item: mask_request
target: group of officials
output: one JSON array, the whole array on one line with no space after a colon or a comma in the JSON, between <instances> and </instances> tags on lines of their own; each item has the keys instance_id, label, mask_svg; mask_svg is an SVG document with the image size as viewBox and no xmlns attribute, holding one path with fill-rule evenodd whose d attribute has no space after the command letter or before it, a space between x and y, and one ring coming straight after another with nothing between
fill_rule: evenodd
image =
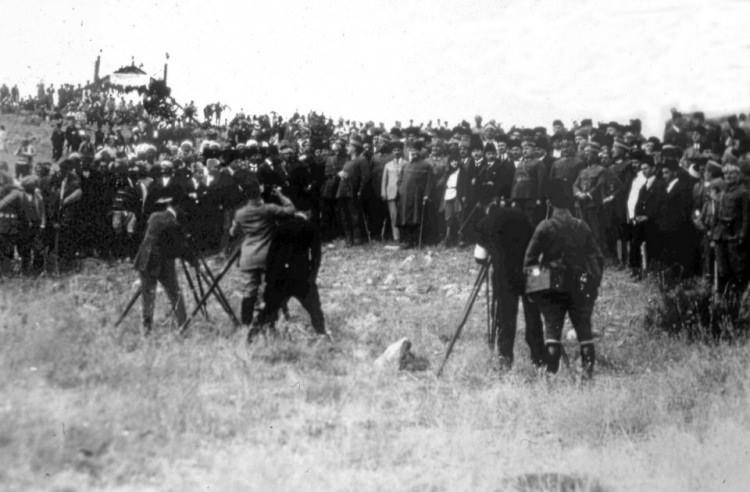
<instances>
[{"instance_id":1,"label":"group of officials","mask_svg":"<svg viewBox=\"0 0 750 492\"><path fill-rule=\"evenodd\" d=\"M447 123L386 127L372 123L338 122L310 116L235 119L228 129L204 131L202 139L175 142L158 138L157 132L124 132L99 127L95 133L72 125L80 137L76 151L61 156L54 164L34 162L35 154L29 148L17 150L16 180L6 171L0 174L0 240L5 274L15 250L23 259L23 271L39 271L51 251L63 262L89 255L119 258L135 257L148 234L152 215L171 201L197 254L228 247L231 233L245 235L241 264L248 278L242 305L243 321L252 319L272 244L270 231L299 210L316 232L313 242L343 237L348 245L393 240L405 248L441 241L445 246L487 241L482 225L492 218L491 210L510 211L533 231L553 208L551 220L579 231L585 223L596 249L638 278L648 271L663 271L678 281L699 274L716 279L720 289L743 290L747 283L749 208L745 180L750 171L750 134L742 117L712 122L698 112L688 117L674 112L662 139L642 137L639 122L598 124L585 120L569 129L556 119L549 134L545 128L504 130L492 121L484 125L481 118L450 127ZM510 273L503 277L519 296L521 277ZM555 349L536 346L532 352L539 362ZM322 320L314 306L317 293L307 292L312 318ZM320 255L308 251L310 273L316 271ZM556 328L545 335L550 346L560 340ZM571 303L570 310L585 318L587 309ZM546 319L561 316L537 303ZM570 262L576 255L557 251L545 256L561 255ZM515 318L510 312L497 313L496 320ZM579 341L589 342L585 328L580 328ZM568 282L580 287L582 273L575 267L578 280ZM590 263L584 277L597 277ZM512 309L512 302L499 302L499 309ZM534 263L528 256L513 268ZM497 343L513 343L501 335Z\"/></svg>"}]
</instances>

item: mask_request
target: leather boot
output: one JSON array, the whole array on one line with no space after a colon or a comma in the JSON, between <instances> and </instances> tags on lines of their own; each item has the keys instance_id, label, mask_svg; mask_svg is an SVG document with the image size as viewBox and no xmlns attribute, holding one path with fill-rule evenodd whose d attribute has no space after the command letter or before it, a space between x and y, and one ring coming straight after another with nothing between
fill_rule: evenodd
<instances>
[{"instance_id":1,"label":"leather boot","mask_svg":"<svg viewBox=\"0 0 750 492\"><path fill-rule=\"evenodd\" d=\"M580 352L582 365L583 375L583 379L589 380L592 379L595 362L595 349L594 344L589 342L581 344L580 348Z\"/></svg>"}]
</instances>

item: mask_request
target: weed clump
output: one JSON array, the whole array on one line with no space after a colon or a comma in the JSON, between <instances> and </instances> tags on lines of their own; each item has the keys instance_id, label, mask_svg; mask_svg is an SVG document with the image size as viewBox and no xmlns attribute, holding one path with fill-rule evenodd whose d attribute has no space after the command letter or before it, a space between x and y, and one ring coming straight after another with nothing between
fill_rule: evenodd
<instances>
[{"instance_id":1,"label":"weed clump","mask_svg":"<svg viewBox=\"0 0 750 492\"><path fill-rule=\"evenodd\" d=\"M691 280L676 285L660 280L656 280L657 292L647 303L644 321L646 329L663 331L670 335L682 336L689 342L712 343L722 341L737 341L746 338L750 331L750 290L746 290L741 296L728 292L721 295L715 295L710 284L702 280Z\"/></svg>"}]
</instances>

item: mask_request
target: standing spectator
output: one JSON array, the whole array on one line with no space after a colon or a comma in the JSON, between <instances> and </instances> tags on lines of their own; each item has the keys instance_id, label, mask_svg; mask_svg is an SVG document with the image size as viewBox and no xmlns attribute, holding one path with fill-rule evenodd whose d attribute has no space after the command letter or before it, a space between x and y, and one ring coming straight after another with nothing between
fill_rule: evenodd
<instances>
[{"instance_id":1,"label":"standing spectator","mask_svg":"<svg viewBox=\"0 0 750 492\"><path fill-rule=\"evenodd\" d=\"M339 173L340 180L336 196L342 223L348 244L353 245L363 244L364 239L362 231L363 221L360 202L366 182L369 178L369 166L363 154L363 146L361 140L353 138L349 141L348 151L349 159Z\"/></svg>"},{"instance_id":2,"label":"standing spectator","mask_svg":"<svg viewBox=\"0 0 750 492\"><path fill-rule=\"evenodd\" d=\"M381 183L380 195L382 199L387 205L393 240L399 243L400 239L400 235L398 227L398 194L401 176L404 166L407 164L403 157L403 144L400 142L394 142L392 149L393 159L386 163L382 174Z\"/></svg>"},{"instance_id":3,"label":"standing spectator","mask_svg":"<svg viewBox=\"0 0 750 492\"><path fill-rule=\"evenodd\" d=\"M718 210L716 223L712 231L712 238L715 244L718 272L719 289L722 293L726 289L738 294L742 293L747 285L748 279L748 260L747 241L750 236L750 201L748 197L748 192L741 180L741 173L738 165L728 164L722 168L727 189L721 194L718 203Z\"/></svg>"},{"instance_id":4,"label":"standing spectator","mask_svg":"<svg viewBox=\"0 0 750 492\"><path fill-rule=\"evenodd\" d=\"M62 123L58 122L55 127L53 131L51 136L52 150L52 160L55 161L59 160L62 156L66 138L65 133L62 129Z\"/></svg>"},{"instance_id":5,"label":"standing spectator","mask_svg":"<svg viewBox=\"0 0 750 492\"><path fill-rule=\"evenodd\" d=\"M657 176L655 165L652 159L644 158L641 164L641 172L632 183L628 199L628 214L633 228L631 236L630 253L630 264L633 276L638 278L645 273L643 265L649 270L654 266L660 257L661 243L656 221L665 192L664 182ZM641 248L645 243L646 258L643 258Z\"/></svg>"},{"instance_id":6,"label":"standing spectator","mask_svg":"<svg viewBox=\"0 0 750 492\"><path fill-rule=\"evenodd\" d=\"M656 220L662 245L661 256L661 263L668 271L670 280L678 280L692 276L694 272L695 235L692 220L692 187L678 174L678 165L676 161L669 161L662 169L662 176L666 186L664 196Z\"/></svg>"},{"instance_id":7,"label":"standing spectator","mask_svg":"<svg viewBox=\"0 0 750 492\"><path fill-rule=\"evenodd\" d=\"M68 152L77 152L81 142L81 137L79 133L79 129L77 128L75 120L71 119L69 124L65 131L67 145L68 147Z\"/></svg>"},{"instance_id":8,"label":"standing spectator","mask_svg":"<svg viewBox=\"0 0 750 492\"><path fill-rule=\"evenodd\" d=\"M398 224L401 231L402 248L408 248L416 246L419 240L419 232L424 216L422 211L428 200L432 191L433 183L433 175L432 168L428 162L421 158L422 143L418 141L412 141L409 150L409 160L403 169L398 191L398 209L399 213Z\"/></svg>"}]
</instances>

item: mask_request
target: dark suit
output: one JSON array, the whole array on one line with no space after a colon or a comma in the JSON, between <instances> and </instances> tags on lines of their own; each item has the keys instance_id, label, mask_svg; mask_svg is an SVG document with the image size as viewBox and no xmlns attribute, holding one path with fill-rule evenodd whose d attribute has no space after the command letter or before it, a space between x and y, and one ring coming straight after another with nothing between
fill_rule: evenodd
<instances>
[{"instance_id":1,"label":"dark suit","mask_svg":"<svg viewBox=\"0 0 750 492\"><path fill-rule=\"evenodd\" d=\"M503 207L493 207L489 214L478 223L479 244L490 252L493 269L492 281L495 304L495 325L493 329L493 341L499 357L509 364L513 362L513 348L516 332L518 305L518 297L522 298L526 329L526 341L529 346L533 364L541 365L544 360L544 346L542 324L538 307L524 296L525 280L523 272L523 263L525 251L533 233L533 229L525 214L517 208Z\"/></svg>"},{"instance_id":2,"label":"dark suit","mask_svg":"<svg viewBox=\"0 0 750 492\"><path fill-rule=\"evenodd\" d=\"M666 267L675 268L675 273L679 278L692 276L694 272L694 259L696 244L696 234L691 220L692 212L692 187L681 178L674 183L670 191L666 186L665 191L656 220L659 231L662 246L661 255L661 262Z\"/></svg>"},{"instance_id":3,"label":"dark suit","mask_svg":"<svg viewBox=\"0 0 750 492\"><path fill-rule=\"evenodd\" d=\"M656 177L650 187L644 185L639 192L635 208L635 215L646 217L645 221L635 223L633 228L630 249L630 267L638 270L641 266L641 244L645 242L647 265L649 269L661 256L661 245L659 230L656 220L661 209L666 189L664 181Z\"/></svg>"},{"instance_id":4,"label":"dark suit","mask_svg":"<svg viewBox=\"0 0 750 492\"><path fill-rule=\"evenodd\" d=\"M497 199L501 202L505 202L509 203L516 169L512 161L499 159L492 162L488 167L486 173L486 178L482 186L482 203L488 204L492 199Z\"/></svg>"},{"instance_id":5,"label":"dark suit","mask_svg":"<svg viewBox=\"0 0 750 492\"><path fill-rule=\"evenodd\" d=\"M155 212L149 217L143 240L134 259L134 267L139 272L142 292L143 312L143 325L146 332L150 331L152 324L156 286L157 282L161 283L174 308L178 324L182 325L186 318L184 302L180 291L175 269L175 258L183 257L192 260L192 254L187 245L174 213L169 210Z\"/></svg>"},{"instance_id":6,"label":"dark suit","mask_svg":"<svg viewBox=\"0 0 750 492\"><path fill-rule=\"evenodd\" d=\"M321 261L321 243L319 231L310 221L294 216L279 223L269 249L266 264L267 282L264 294L264 307L256 320L259 325L272 324L276 321L279 310L289 297L296 297L309 314L313 328L317 334L326 334L324 320L316 280Z\"/></svg>"},{"instance_id":7,"label":"dark suit","mask_svg":"<svg viewBox=\"0 0 750 492\"><path fill-rule=\"evenodd\" d=\"M369 164L363 154L345 162L342 170L343 176L339 182L336 194L338 208L340 216L340 222L343 226L348 244L360 244L365 238L362 232L363 220L360 200L369 181Z\"/></svg>"}]
</instances>

